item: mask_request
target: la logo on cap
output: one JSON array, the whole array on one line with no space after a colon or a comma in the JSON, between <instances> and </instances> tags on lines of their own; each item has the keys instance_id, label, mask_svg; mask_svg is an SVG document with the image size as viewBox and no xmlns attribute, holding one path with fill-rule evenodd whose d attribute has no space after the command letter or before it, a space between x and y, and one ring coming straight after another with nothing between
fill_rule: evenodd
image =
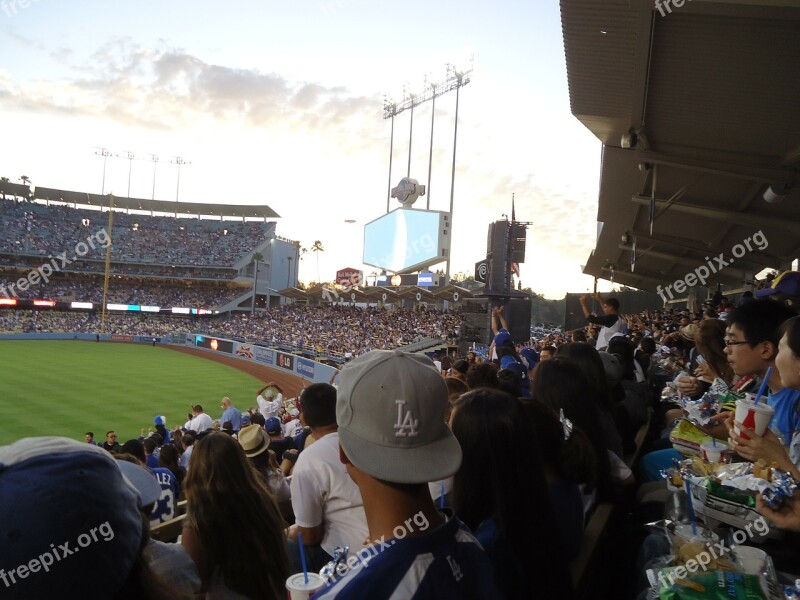
<instances>
[{"instance_id":1,"label":"la logo on cap","mask_svg":"<svg viewBox=\"0 0 800 600\"><path fill-rule=\"evenodd\" d=\"M394 426L396 437L414 437L418 435L417 428L419 424L419 420L414 418L410 408L403 413L406 402L405 400L396 400L397 408L397 421Z\"/></svg>"}]
</instances>

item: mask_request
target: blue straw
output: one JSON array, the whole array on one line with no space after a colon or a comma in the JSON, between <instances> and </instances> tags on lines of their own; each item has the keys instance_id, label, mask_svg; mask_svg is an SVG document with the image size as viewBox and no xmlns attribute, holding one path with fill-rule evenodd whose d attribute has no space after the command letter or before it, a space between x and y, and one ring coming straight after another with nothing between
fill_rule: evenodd
<instances>
[{"instance_id":1,"label":"blue straw","mask_svg":"<svg viewBox=\"0 0 800 600\"><path fill-rule=\"evenodd\" d=\"M440 504L440 508L444 508L445 504L445 486L444 482L442 482L441 487Z\"/></svg>"},{"instance_id":2,"label":"blue straw","mask_svg":"<svg viewBox=\"0 0 800 600\"><path fill-rule=\"evenodd\" d=\"M771 376L773 371L773 367L769 367L767 370L764 378L755 399L754 404L758 404L766 389Z\"/></svg>"},{"instance_id":3,"label":"blue straw","mask_svg":"<svg viewBox=\"0 0 800 600\"><path fill-rule=\"evenodd\" d=\"M304 547L302 538L302 534L298 531L298 542L299 548L304 577L304 581L307 585L309 581L308 574L306 559L304 551Z\"/></svg>"},{"instance_id":4,"label":"blue straw","mask_svg":"<svg viewBox=\"0 0 800 600\"><path fill-rule=\"evenodd\" d=\"M687 479L685 483L685 486L687 494L687 507L692 530L693 537L697 535L696 520L694 511L693 507L693 503L689 480Z\"/></svg>"},{"instance_id":5,"label":"blue straw","mask_svg":"<svg viewBox=\"0 0 800 600\"><path fill-rule=\"evenodd\" d=\"M716 447L716 440L713 436L712 438L712 445L715 449Z\"/></svg>"}]
</instances>

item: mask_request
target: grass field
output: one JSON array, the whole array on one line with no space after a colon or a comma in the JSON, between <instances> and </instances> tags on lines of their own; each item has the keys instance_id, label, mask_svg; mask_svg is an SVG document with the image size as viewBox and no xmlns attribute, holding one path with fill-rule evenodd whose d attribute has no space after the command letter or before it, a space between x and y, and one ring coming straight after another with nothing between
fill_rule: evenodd
<instances>
[{"instance_id":1,"label":"grass field","mask_svg":"<svg viewBox=\"0 0 800 600\"><path fill-rule=\"evenodd\" d=\"M0 446L28 436L59 435L81 440L86 431L94 431L97 443L104 441L106 431L115 429L120 443L140 435L141 428L152 426L155 415L166 415L169 429L185 422L190 403L199 403L215 419L221 415L220 402L222 397L229 396L240 411L252 404L260 382L246 373L212 361L163 348L143 345L70 341L0 341Z\"/></svg>"}]
</instances>

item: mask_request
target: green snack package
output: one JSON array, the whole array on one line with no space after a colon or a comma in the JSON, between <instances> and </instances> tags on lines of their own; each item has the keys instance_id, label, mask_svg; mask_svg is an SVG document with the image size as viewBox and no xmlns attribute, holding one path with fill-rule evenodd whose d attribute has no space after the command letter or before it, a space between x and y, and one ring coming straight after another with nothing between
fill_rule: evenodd
<instances>
[{"instance_id":1,"label":"green snack package","mask_svg":"<svg viewBox=\"0 0 800 600\"><path fill-rule=\"evenodd\" d=\"M661 570L659 574L659 600L767 600L768 598L762 586L761 577L723 570L705 571L697 573L688 573L685 567L669 567Z\"/></svg>"}]
</instances>

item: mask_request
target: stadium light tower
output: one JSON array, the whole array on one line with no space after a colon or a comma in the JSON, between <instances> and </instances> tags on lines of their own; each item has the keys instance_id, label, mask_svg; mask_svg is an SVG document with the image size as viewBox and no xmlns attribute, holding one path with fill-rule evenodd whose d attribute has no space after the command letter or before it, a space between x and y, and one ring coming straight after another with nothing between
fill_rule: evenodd
<instances>
[{"instance_id":1,"label":"stadium light tower","mask_svg":"<svg viewBox=\"0 0 800 600\"><path fill-rule=\"evenodd\" d=\"M97 148L94 154L103 157L103 170L101 191L101 195L104 195L105 178L106 174L106 168L107 158L110 156L115 156L107 148L103 147L104 148Z\"/></svg>"},{"instance_id":2,"label":"stadium light tower","mask_svg":"<svg viewBox=\"0 0 800 600\"><path fill-rule=\"evenodd\" d=\"M383 118L392 118L392 130L390 142L389 179L389 188L387 196L387 214L389 210L389 200L391 193L392 149L393 143L394 117L406 110L411 110L411 127L413 133L413 108L430 100L433 101L431 132L431 156L432 154L433 122L435 115L435 98L455 90L456 94L451 182L450 199L450 230L452 236L452 221L456 159L457 134L460 88L470 82L474 64L474 55L466 69L460 69L453 65L447 63L445 80L440 83L428 82L427 77L421 93L415 94L404 89L403 100L398 103L384 95ZM446 264L446 284L449 283L450 271L450 260L449 255ZM428 182L430 177L433 159L429 157L429 165ZM408 170L410 176L411 138L409 144L409 166ZM430 210L430 199L428 198L427 209Z\"/></svg>"},{"instance_id":3,"label":"stadium light tower","mask_svg":"<svg viewBox=\"0 0 800 600\"><path fill-rule=\"evenodd\" d=\"M177 205L179 201L180 175L182 165L191 165L191 162L185 160L180 156L176 156L172 164L176 164L178 168L177 178L176 197L176 201L175 216L177 219Z\"/></svg>"},{"instance_id":4,"label":"stadium light tower","mask_svg":"<svg viewBox=\"0 0 800 600\"><path fill-rule=\"evenodd\" d=\"M160 160L158 155L152 154L151 153L150 158L153 163L153 175L152 196L152 200L156 199L155 198L156 173L157 164Z\"/></svg>"},{"instance_id":5,"label":"stadium light tower","mask_svg":"<svg viewBox=\"0 0 800 600\"><path fill-rule=\"evenodd\" d=\"M128 180L127 197L130 198L131 177L132 171L132 164L135 157L133 152L129 151L126 151L126 155L129 161L129 175Z\"/></svg>"}]
</instances>

